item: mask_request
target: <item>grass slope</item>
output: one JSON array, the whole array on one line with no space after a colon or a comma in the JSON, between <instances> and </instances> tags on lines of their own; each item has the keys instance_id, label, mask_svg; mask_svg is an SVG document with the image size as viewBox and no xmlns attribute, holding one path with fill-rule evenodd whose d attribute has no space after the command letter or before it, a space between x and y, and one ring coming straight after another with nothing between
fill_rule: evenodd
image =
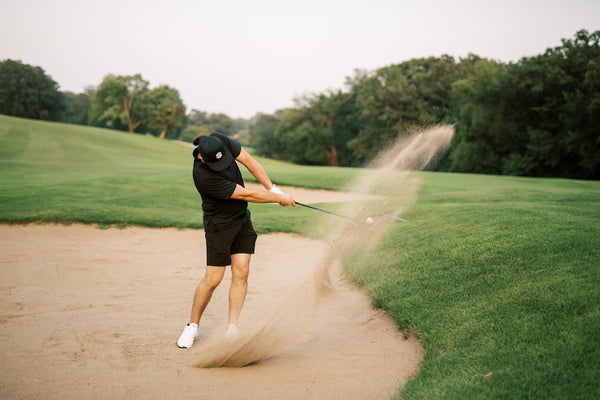
<instances>
[{"instance_id":1,"label":"grass slope","mask_svg":"<svg viewBox=\"0 0 600 400\"><path fill-rule=\"evenodd\" d=\"M345 263L351 276L368 290L376 305L389 311L400 327L418 335L427 350L419 375L407 385L402 397L408 399L585 399L600 397L600 224L600 182L449 174L421 173L425 181L418 202L406 216L412 222L395 225L375 251L358 248L349 254Z\"/></svg>"},{"instance_id":2,"label":"grass slope","mask_svg":"<svg viewBox=\"0 0 600 400\"><path fill-rule=\"evenodd\" d=\"M404 215L411 223L394 224L373 252L356 246L347 256L347 273L370 292L375 304L391 313L401 328L419 336L427 351L420 371L401 394L408 399L517 399L534 398L577 399L600 398L600 227L600 182L452 174L419 173L425 180L417 203ZM88 127L27 120L0 116L0 221L14 223L38 221L64 223L77 222L119 225L171 226L197 228L202 226L200 199L191 181L191 149L156 138ZM361 172L351 169L300 166L260 159L275 183L329 189L340 189ZM273 205L251 205L258 231L310 232L317 214L297 206L294 210Z\"/></svg>"},{"instance_id":3,"label":"grass slope","mask_svg":"<svg viewBox=\"0 0 600 400\"><path fill-rule=\"evenodd\" d=\"M41 222L74 223L97 223L101 225L122 225L133 224L152 227L202 228L201 202L191 177L192 157L190 148L152 137L90 127L21 119L0 115L0 206L0 221L12 223ZM303 167L257 157L279 185L292 185L317 188L339 188L345 186L358 172L348 168ZM298 208L290 210L272 204L251 207L252 212L260 214L256 227L259 232L278 231L304 231L314 213ZM244 170L245 179L253 180L252 176Z\"/></svg>"}]
</instances>

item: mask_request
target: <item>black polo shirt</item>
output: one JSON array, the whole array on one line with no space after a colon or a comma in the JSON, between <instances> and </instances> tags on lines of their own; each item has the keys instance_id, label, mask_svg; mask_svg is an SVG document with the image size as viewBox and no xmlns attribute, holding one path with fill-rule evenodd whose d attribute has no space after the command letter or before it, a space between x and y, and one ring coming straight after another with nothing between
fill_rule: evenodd
<instances>
[{"instance_id":1,"label":"black polo shirt","mask_svg":"<svg viewBox=\"0 0 600 400\"><path fill-rule=\"evenodd\" d=\"M247 201L231 199L233 193L237 184L244 186L242 176L236 161L222 171L216 172L212 170L197 157L198 153L197 147L193 153L194 157L193 174L194 183L202 198L202 206L204 218L216 223L223 223L230 222L246 217ZM237 141L230 139L226 136L218 133L214 133L210 136L214 136L221 140L225 146L232 154L235 160L241 152L241 146Z\"/></svg>"}]
</instances>

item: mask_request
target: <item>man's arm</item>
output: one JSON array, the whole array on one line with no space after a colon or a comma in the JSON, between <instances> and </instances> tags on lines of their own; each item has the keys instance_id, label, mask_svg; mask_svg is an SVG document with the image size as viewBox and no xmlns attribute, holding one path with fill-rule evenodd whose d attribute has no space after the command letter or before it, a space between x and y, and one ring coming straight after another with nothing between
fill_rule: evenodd
<instances>
[{"instance_id":1,"label":"man's arm","mask_svg":"<svg viewBox=\"0 0 600 400\"><path fill-rule=\"evenodd\" d=\"M268 191L248 189L245 188L240 185L237 185L236 188L231 196L232 199L243 200L248 202L259 203L278 203L282 206L295 206L295 202L291 195L273 193Z\"/></svg>"},{"instance_id":2,"label":"man's arm","mask_svg":"<svg viewBox=\"0 0 600 400\"><path fill-rule=\"evenodd\" d=\"M244 165L249 171L263 186L267 190L271 190L274 186L261 164L257 161L248 153L242 148L240 153L236 159L238 161Z\"/></svg>"}]
</instances>

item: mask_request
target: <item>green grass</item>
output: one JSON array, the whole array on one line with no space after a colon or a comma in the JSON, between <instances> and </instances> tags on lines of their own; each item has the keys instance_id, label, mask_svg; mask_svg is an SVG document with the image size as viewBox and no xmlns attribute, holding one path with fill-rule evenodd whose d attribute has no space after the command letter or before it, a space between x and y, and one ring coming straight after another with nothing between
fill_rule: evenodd
<instances>
[{"instance_id":1,"label":"green grass","mask_svg":"<svg viewBox=\"0 0 600 400\"><path fill-rule=\"evenodd\" d=\"M347 255L345 265L350 276L369 291L375 305L388 311L402 330L418 336L427 351L421 369L398 396L409 399L600 399L600 182L433 173L415 173L425 179L416 204L402 215L411 222L394 224L372 252L357 245ZM102 226L134 224L155 227L201 228L201 202L191 180L191 148L150 137L88 127L27 120L0 116L0 221L11 223L42 222L71 223L96 223ZM330 189L342 188L363 172L353 169L299 166L265 159L259 159L277 184ZM303 208L283 208L277 205L250 205L259 232L277 231L311 233L320 214Z\"/></svg>"},{"instance_id":2,"label":"green grass","mask_svg":"<svg viewBox=\"0 0 600 400\"><path fill-rule=\"evenodd\" d=\"M0 172L2 185L0 189L0 221L12 223L42 222L71 223L78 222L105 225L124 225L131 224L154 227L202 228L201 201L191 179L192 149L150 136L135 135L110 130L0 116ZM329 169L321 167L308 168L257 157L277 184L321 188L341 188L358 172L349 168ZM256 227L259 232L278 231L305 231L315 214L299 208L291 210L275 205L251 206L252 213L258 215ZM245 172L246 179L252 177Z\"/></svg>"},{"instance_id":3,"label":"green grass","mask_svg":"<svg viewBox=\"0 0 600 400\"><path fill-rule=\"evenodd\" d=\"M405 216L412 222L405 224L396 224L374 251L367 253L364 248L356 248L348 254L345 264L351 276L370 293L375 304L389 312L401 328L418 336L426 349L425 359L416 378L410 381L401 397L408 399L587 399L600 397L600 182L449 174L419 173L425 180L418 202Z\"/></svg>"},{"instance_id":4,"label":"green grass","mask_svg":"<svg viewBox=\"0 0 600 400\"><path fill-rule=\"evenodd\" d=\"M335 168L322 166L303 166L265 158L257 157L271 178L278 185L294 186L315 189L338 190L345 188L355 179L363 174L362 170L354 168L340 167ZM252 181L256 181L246 169L241 169L245 180Z\"/></svg>"}]
</instances>

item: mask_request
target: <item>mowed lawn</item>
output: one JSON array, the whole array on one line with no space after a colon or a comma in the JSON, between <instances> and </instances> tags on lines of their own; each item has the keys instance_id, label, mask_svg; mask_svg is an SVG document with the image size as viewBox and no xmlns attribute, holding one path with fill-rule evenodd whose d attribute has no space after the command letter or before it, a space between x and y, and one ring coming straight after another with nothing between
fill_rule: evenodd
<instances>
[{"instance_id":1,"label":"mowed lawn","mask_svg":"<svg viewBox=\"0 0 600 400\"><path fill-rule=\"evenodd\" d=\"M0 115L0 205L0 221L15 223L31 222L96 223L103 226L133 224L152 227L202 228L201 200L192 181L192 149L176 143L149 136L97 128L14 118ZM348 184L360 171L348 168L305 167L259 158L273 180L280 185L291 185L320 189L339 189ZM263 215L256 228L261 232L277 231L292 232L299 231L309 224L314 213L298 207L291 212L286 212L279 205L266 205L252 211ZM244 179L254 179L243 167Z\"/></svg>"},{"instance_id":2,"label":"mowed lawn","mask_svg":"<svg viewBox=\"0 0 600 400\"><path fill-rule=\"evenodd\" d=\"M416 204L402 216L410 222L394 224L374 249L356 246L347 254L345 264L349 276L370 292L375 305L388 311L402 330L419 338L427 351L420 370L397 397L416 399L600 399L600 182L568 180L415 172L425 179ZM7 223L47 222L68 223L96 223L103 227L133 224L156 227L202 228L201 202L191 180L191 148L151 137L95 128L36 121L0 116L0 221ZM367 171L345 168L307 167L263 159L260 160L277 184L339 190ZM318 213L300 207L290 210L272 204L252 208L258 230L309 233Z\"/></svg>"},{"instance_id":3,"label":"mowed lawn","mask_svg":"<svg viewBox=\"0 0 600 400\"><path fill-rule=\"evenodd\" d=\"M401 329L417 335L425 346L426 354L417 378L410 381L402 395L408 399L600 399L600 182L454 174L420 173L424 182L417 204L405 215L411 223L393 226L386 238L372 252L358 246L347 256L345 264L350 275L371 294L375 304L393 315Z\"/></svg>"}]
</instances>

